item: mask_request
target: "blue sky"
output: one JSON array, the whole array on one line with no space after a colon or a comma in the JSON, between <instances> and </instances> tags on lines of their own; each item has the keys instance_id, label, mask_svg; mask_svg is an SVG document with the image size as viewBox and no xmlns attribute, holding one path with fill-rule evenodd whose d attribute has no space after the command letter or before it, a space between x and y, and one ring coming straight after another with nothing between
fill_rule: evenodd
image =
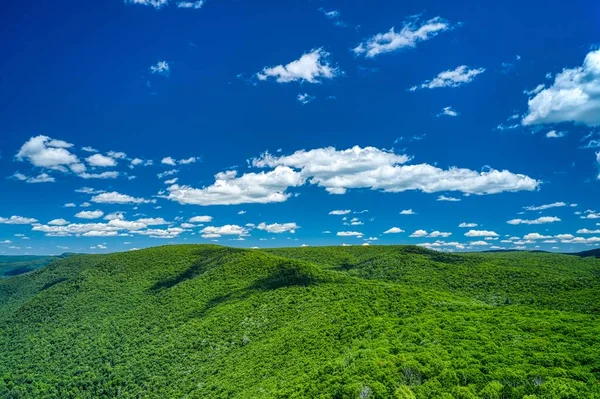
<instances>
[{"instance_id":1,"label":"blue sky","mask_svg":"<svg viewBox=\"0 0 600 399\"><path fill-rule=\"evenodd\" d=\"M318 245L419 244L430 248L453 251L520 248L578 252L600 246L600 129L600 25L597 19L600 3L573 0L568 7L554 7L543 1L497 3L424 1L414 5L393 1L293 1L285 2L117 0L113 1L74 1L2 4L0 55L0 254L122 251L169 243L210 243L246 247Z\"/></svg>"}]
</instances>

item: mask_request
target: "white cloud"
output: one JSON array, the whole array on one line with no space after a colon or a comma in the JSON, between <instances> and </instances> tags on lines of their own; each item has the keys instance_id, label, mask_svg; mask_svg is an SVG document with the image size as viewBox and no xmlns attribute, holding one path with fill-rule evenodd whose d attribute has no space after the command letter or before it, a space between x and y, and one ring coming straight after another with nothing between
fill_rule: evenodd
<instances>
[{"instance_id":1,"label":"white cloud","mask_svg":"<svg viewBox=\"0 0 600 399\"><path fill-rule=\"evenodd\" d=\"M78 175L80 177L86 179L114 179L118 177L119 176L119 172L113 171L105 171L107 172L97 173L82 173Z\"/></svg>"},{"instance_id":2,"label":"white cloud","mask_svg":"<svg viewBox=\"0 0 600 399\"><path fill-rule=\"evenodd\" d=\"M167 5L169 0L125 0L126 3L136 4L140 5L151 6L157 9L159 9L166 5Z\"/></svg>"},{"instance_id":3,"label":"white cloud","mask_svg":"<svg viewBox=\"0 0 600 399\"><path fill-rule=\"evenodd\" d=\"M70 223L64 219L60 218L61 219L54 219L48 222L47 224L50 225L60 226L67 225Z\"/></svg>"},{"instance_id":4,"label":"white cloud","mask_svg":"<svg viewBox=\"0 0 600 399\"><path fill-rule=\"evenodd\" d=\"M547 217L540 217L536 219L530 220L518 219L514 219L507 221L508 224L515 225L521 224L534 225L543 224L547 223L560 222L561 220L560 218L556 217L549 217L545 216Z\"/></svg>"},{"instance_id":5,"label":"white cloud","mask_svg":"<svg viewBox=\"0 0 600 399\"><path fill-rule=\"evenodd\" d=\"M63 207L69 208L76 207L76 204L74 203L67 203L63 205L65 206Z\"/></svg>"},{"instance_id":6,"label":"white cloud","mask_svg":"<svg viewBox=\"0 0 600 399\"><path fill-rule=\"evenodd\" d=\"M431 238L444 237L448 237L453 234L449 232L443 232L437 231L437 230L430 233L425 230L420 229L415 231L408 237L418 238L427 237Z\"/></svg>"},{"instance_id":7,"label":"white cloud","mask_svg":"<svg viewBox=\"0 0 600 399\"><path fill-rule=\"evenodd\" d=\"M91 198L91 201L97 203L120 204L138 204L155 202L155 200L149 200L142 198L138 198L134 197L124 194L116 192L109 192L105 193L101 193L96 195Z\"/></svg>"},{"instance_id":8,"label":"white cloud","mask_svg":"<svg viewBox=\"0 0 600 399\"><path fill-rule=\"evenodd\" d=\"M36 176L27 176L18 172L16 172L12 177L18 180L33 184L36 183L40 183L55 182L55 178L51 176L46 173L42 173Z\"/></svg>"},{"instance_id":9,"label":"white cloud","mask_svg":"<svg viewBox=\"0 0 600 399\"><path fill-rule=\"evenodd\" d=\"M406 209L404 210L403 210L398 214L403 215L413 215L418 214L411 209Z\"/></svg>"},{"instance_id":10,"label":"white cloud","mask_svg":"<svg viewBox=\"0 0 600 399\"><path fill-rule=\"evenodd\" d=\"M443 201L454 202L458 202L462 200L460 198L450 197L444 195L440 195L437 199L437 201Z\"/></svg>"},{"instance_id":11,"label":"white cloud","mask_svg":"<svg viewBox=\"0 0 600 399\"><path fill-rule=\"evenodd\" d=\"M446 116L455 117L459 115L459 113L453 109L451 108L453 107L447 106L449 107L444 107L442 111L438 115L437 113L437 117L444 116Z\"/></svg>"},{"instance_id":12,"label":"white cloud","mask_svg":"<svg viewBox=\"0 0 600 399\"><path fill-rule=\"evenodd\" d=\"M549 138L561 138L566 136L566 132L557 132L556 130L552 130L547 133L546 132L546 137Z\"/></svg>"},{"instance_id":13,"label":"white cloud","mask_svg":"<svg viewBox=\"0 0 600 399\"><path fill-rule=\"evenodd\" d=\"M157 64L150 66L150 71L152 74L156 74L165 76L169 75L170 71L170 67L167 61L158 61Z\"/></svg>"},{"instance_id":14,"label":"white cloud","mask_svg":"<svg viewBox=\"0 0 600 399\"><path fill-rule=\"evenodd\" d=\"M582 229L577 230L577 234L600 234L600 229L592 230L590 230L586 228Z\"/></svg>"},{"instance_id":15,"label":"white cloud","mask_svg":"<svg viewBox=\"0 0 600 399\"><path fill-rule=\"evenodd\" d=\"M76 214L75 213L75 217L85 219L96 219L102 217L105 213L99 210L95 210L97 211L82 211Z\"/></svg>"},{"instance_id":16,"label":"white cloud","mask_svg":"<svg viewBox=\"0 0 600 399\"><path fill-rule=\"evenodd\" d=\"M409 236L415 238L426 237L428 234L429 233L425 230L420 229L415 231Z\"/></svg>"},{"instance_id":17,"label":"white cloud","mask_svg":"<svg viewBox=\"0 0 600 399\"><path fill-rule=\"evenodd\" d=\"M461 228L471 228L476 227L479 225L476 223L471 223L463 222L458 226Z\"/></svg>"},{"instance_id":18,"label":"white cloud","mask_svg":"<svg viewBox=\"0 0 600 399\"><path fill-rule=\"evenodd\" d=\"M457 87L469 83L478 75L486 71L484 68L478 68L472 69L465 65L461 65L453 70L447 70L439 73L434 79L426 81L420 85L411 87L410 91L414 91L418 89L431 89L445 87Z\"/></svg>"},{"instance_id":19,"label":"white cloud","mask_svg":"<svg viewBox=\"0 0 600 399\"><path fill-rule=\"evenodd\" d=\"M465 245L458 242L447 242L438 240L432 243L421 243L416 245L422 246L428 248L449 247L453 247L457 249L465 249Z\"/></svg>"},{"instance_id":20,"label":"white cloud","mask_svg":"<svg viewBox=\"0 0 600 399\"><path fill-rule=\"evenodd\" d=\"M545 84L538 84L534 89L530 90L524 90L523 93L527 95L532 95L537 94L542 91L545 87Z\"/></svg>"},{"instance_id":21,"label":"white cloud","mask_svg":"<svg viewBox=\"0 0 600 399\"><path fill-rule=\"evenodd\" d=\"M384 232L383 234L396 234L406 232L398 227L392 227Z\"/></svg>"},{"instance_id":22,"label":"white cloud","mask_svg":"<svg viewBox=\"0 0 600 399\"><path fill-rule=\"evenodd\" d=\"M242 210L241 210L236 214L241 215L246 214L246 211Z\"/></svg>"},{"instance_id":23,"label":"white cloud","mask_svg":"<svg viewBox=\"0 0 600 399\"><path fill-rule=\"evenodd\" d=\"M141 218L137 220L138 222L143 223L149 226L163 225L170 224L166 220L161 217L157 217L159 218Z\"/></svg>"},{"instance_id":24,"label":"white cloud","mask_svg":"<svg viewBox=\"0 0 600 399\"><path fill-rule=\"evenodd\" d=\"M105 221L106 220L123 220L125 219L124 212L114 212L104 216Z\"/></svg>"},{"instance_id":25,"label":"white cloud","mask_svg":"<svg viewBox=\"0 0 600 399\"><path fill-rule=\"evenodd\" d=\"M530 211L538 211L559 207L566 207L567 205L566 203L562 202L554 202L556 203L547 204L539 206L530 206L524 207L525 210Z\"/></svg>"},{"instance_id":26,"label":"white cloud","mask_svg":"<svg viewBox=\"0 0 600 399\"><path fill-rule=\"evenodd\" d=\"M164 198L184 204L207 205L228 205L250 203L264 203L285 202L291 194L285 192L288 187L294 187L304 184L304 180L300 174L288 167L280 166L269 172L249 173L237 177L237 171L229 171L216 174L214 184L200 189L187 186L173 185L168 188L169 194Z\"/></svg>"},{"instance_id":27,"label":"white cloud","mask_svg":"<svg viewBox=\"0 0 600 399\"><path fill-rule=\"evenodd\" d=\"M430 233L429 232L428 237L434 238L441 237L448 237L452 235L452 233L448 232L447 232L434 231Z\"/></svg>"},{"instance_id":28,"label":"white cloud","mask_svg":"<svg viewBox=\"0 0 600 399\"><path fill-rule=\"evenodd\" d=\"M16 159L20 161L28 161L33 165L38 167L67 172L67 167L74 171L79 172L82 166L77 156L66 149L72 147L72 144L59 140L53 139L47 136L40 135L31 138L22 146L16 155ZM82 167L85 171L85 166Z\"/></svg>"},{"instance_id":29,"label":"white cloud","mask_svg":"<svg viewBox=\"0 0 600 399\"><path fill-rule=\"evenodd\" d=\"M12 215L14 216L12 216L8 218L0 217L0 224L9 224L13 225L32 224L37 222L37 220L36 219Z\"/></svg>"},{"instance_id":30,"label":"white cloud","mask_svg":"<svg viewBox=\"0 0 600 399\"><path fill-rule=\"evenodd\" d=\"M97 152L99 151L94 148L90 146L85 146L80 149L86 152L90 152L92 153Z\"/></svg>"},{"instance_id":31,"label":"white cloud","mask_svg":"<svg viewBox=\"0 0 600 399\"><path fill-rule=\"evenodd\" d=\"M222 226L208 226L201 230L202 237L207 238L216 238L220 237L224 235L231 235L244 236L248 235L248 231L243 227L236 225L226 225Z\"/></svg>"},{"instance_id":32,"label":"white cloud","mask_svg":"<svg viewBox=\"0 0 600 399\"><path fill-rule=\"evenodd\" d=\"M265 153L251 161L252 166L261 167L287 166L301 169L298 175L310 183L323 187L331 194L343 194L350 188L367 188L389 192L400 192L410 190L418 190L429 193L443 191L459 191L470 194L492 194L508 191L535 190L540 183L526 175L514 174L506 170L501 171L492 169L481 172L454 167L444 170L428 164L408 165L399 165L410 160L408 156L395 154L389 151L370 147L361 148L357 146L349 149L337 151L334 147L321 148L308 151L300 150L291 155L278 157Z\"/></svg>"},{"instance_id":33,"label":"white cloud","mask_svg":"<svg viewBox=\"0 0 600 399\"><path fill-rule=\"evenodd\" d=\"M464 234L465 236L470 237L498 237L497 233L493 231L481 230L469 230L468 232Z\"/></svg>"},{"instance_id":34,"label":"white cloud","mask_svg":"<svg viewBox=\"0 0 600 399\"><path fill-rule=\"evenodd\" d=\"M406 48L414 48L418 42L428 40L434 37L438 34L451 28L450 23L439 17L435 17L419 25L414 21L405 24L398 34L393 27L388 32L377 34L357 46L352 50L358 55L363 55L368 58L371 58L381 54L397 51Z\"/></svg>"},{"instance_id":35,"label":"white cloud","mask_svg":"<svg viewBox=\"0 0 600 399\"><path fill-rule=\"evenodd\" d=\"M548 236L540 234L536 232L532 233L530 233L525 235L523 238L525 240L543 240L552 238L552 236Z\"/></svg>"},{"instance_id":36,"label":"white cloud","mask_svg":"<svg viewBox=\"0 0 600 399\"><path fill-rule=\"evenodd\" d=\"M325 52L322 48L315 49L308 53L303 54L299 59L291 62L286 65L279 65L272 67L266 67L256 75L259 80L264 81L270 78L275 78L278 83L286 83L295 81L299 81L311 83L318 83L323 79L331 79L343 73L337 67L333 66L329 63L329 53Z\"/></svg>"},{"instance_id":37,"label":"white cloud","mask_svg":"<svg viewBox=\"0 0 600 399\"><path fill-rule=\"evenodd\" d=\"M178 163L183 165L195 163L201 158L195 157L191 157L184 159L180 159L178 162Z\"/></svg>"},{"instance_id":38,"label":"white cloud","mask_svg":"<svg viewBox=\"0 0 600 399\"><path fill-rule=\"evenodd\" d=\"M315 98L315 97L307 93L300 93L302 94L298 94L297 99L299 102L305 105L314 100Z\"/></svg>"},{"instance_id":39,"label":"white cloud","mask_svg":"<svg viewBox=\"0 0 600 399\"><path fill-rule=\"evenodd\" d=\"M190 2L188 1L178 2L177 5L178 8L191 9L199 9L203 6L204 2L204 0L197 0L199 1Z\"/></svg>"},{"instance_id":40,"label":"white cloud","mask_svg":"<svg viewBox=\"0 0 600 399\"><path fill-rule=\"evenodd\" d=\"M161 160L161 162L162 164L174 166L176 165L176 160L175 160L171 157L166 157Z\"/></svg>"},{"instance_id":41,"label":"white cloud","mask_svg":"<svg viewBox=\"0 0 600 399\"><path fill-rule=\"evenodd\" d=\"M299 227L295 222L288 223L284 223L280 224L280 223L267 224L263 222L256 227L260 230L263 230L272 233L282 233L287 232L294 233Z\"/></svg>"},{"instance_id":42,"label":"white cloud","mask_svg":"<svg viewBox=\"0 0 600 399\"><path fill-rule=\"evenodd\" d=\"M176 183L180 179L178 178L174 178L169 180L164 181L164 184L168 185L172 185Z\"/></svg>"},{"instance_id":43,"label":"white cloud","mask_svg":"<svg viewBox=\"0 0 600 399\"><path fill-rule=\"evenodd\" d=\"M329 215L345 215L351 213L351 210L333 210L329 212Z\"/></svg>"},{"instance_id":44,"label":"white cloud","mask_svg":"<svg viewBox=\"0 0 600 399\"><path fill-rule=\"evenodd\" d=\"M165 177L173 175L178 173L180 171L177 169L174 169L159 173L158 172L157 176L160 180L161 179Z\"/></svg>"},{"instance_id":45,"label":"white cloud","mask_svg":"<svg viewBox=\"0 0 600 399\"><path fill-rule=\"evenodd\" d=\"M190 217L189 222L194 223L208 223L212 222L213 218L212 216L195 216L191 218Z\"/></svg>"},{"instance_id":46,"label":"white cloud","mask_svg":"<svg viewBox=\"0 0 600 399\"><path fill-rule=\"evenodd\" d=\"M535 96L528 101L528 112L523 121L523 125L556 123L563 122L571 122L594 126L600 125L600 50L590 51L586 56L582 66L570 69L565 69L556 75L554 82L551 86L538 92Z\"/></svg>"},{"instance_id":47,"label":"white cloud","mask_svg":"<svg viewBox=\"0 0 600 399\"><path fill-rule=\"evenodd\" d=\"M116 162L113 158L99 154L95 154L85 159L86 160L90 166L97 167L112 167L116 166Z\"/></svg>"},{"instance_id":48,"label":"white cloud","mask_svg":"<svg viewBox=\"0 0 600 399\"><path fill-rule=\"evenodd\" d=\"M337 232L336 235L342 237L357 237L359 238L363 236L363 234L359 232L353 231L339 231L341 232Z\"/></svg>"},{"instance_id":49,"label":"white cloud","mask_svg":"<svg viewBox=\"0 0 600 399\"><path fill-rule=\"evenodd\" d=\"M469 245L474 246L487 246L490 244L485 241L473 241L469 243Z\"/></svg>"}]
</instances>

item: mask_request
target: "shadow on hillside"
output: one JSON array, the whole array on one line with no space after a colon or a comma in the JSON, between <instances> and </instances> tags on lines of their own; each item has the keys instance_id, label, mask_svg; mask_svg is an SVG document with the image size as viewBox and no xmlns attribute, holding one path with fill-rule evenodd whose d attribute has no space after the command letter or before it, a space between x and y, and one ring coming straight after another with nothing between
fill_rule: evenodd
<instances>
[{"instance_id":1,"label":"shadow on hillside","mask_svg":"<svg viewBox=\"0 0 600 399\"><path fill-rule=\"evenodd\" d=\"M201 258L190 267L181 273L171 278L157 282L149 289L152 291L159 291L165 289L171 288L185 281L190 280L200 275L213 268L217 267L225 262L225 258L230 255L240 252L240 249L232 248L215 248L211 249L203 249L196 254Z\"/></svg>"},{"instance_id":2,"label":"shadow on hillside","mask_svg":"<svg viewBox=\"0 0 600 399\"><path fill-rule=\"evenodd\" d=\"M317 271L301 267L294 263L290 262L281 262L275 269L275 270L266 277L256 280L251 286L236 290L228 294L218 296L209 301L202 309L192 314L190 318L201 318L212 309L220 305L228 302L244 300L256 293L291 287L306 287L318 284L324 282L332 282L333 280L324 278L318 275Z\"/></svg>"}]
</instances>

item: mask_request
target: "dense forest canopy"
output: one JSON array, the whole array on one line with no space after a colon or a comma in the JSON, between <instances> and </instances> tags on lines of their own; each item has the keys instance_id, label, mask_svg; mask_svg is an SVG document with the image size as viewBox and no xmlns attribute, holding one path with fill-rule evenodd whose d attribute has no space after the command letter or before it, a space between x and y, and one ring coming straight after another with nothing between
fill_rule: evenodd
<instances>
[{"instance_id":1,"label":"dense forest canopy","mask_svg":"<svg viewBox=\"0 0 600 399\"><path fill-rule=\"evenodd\" d=\"M0 397L13 398L515 398L600 398L600 259L547 253L487 253L449 254L409 246L334 247L246 250L210 245L180 245L105 255L79 255L61 259L38 271L0 280Z\"/></svg>"}]
</instances>

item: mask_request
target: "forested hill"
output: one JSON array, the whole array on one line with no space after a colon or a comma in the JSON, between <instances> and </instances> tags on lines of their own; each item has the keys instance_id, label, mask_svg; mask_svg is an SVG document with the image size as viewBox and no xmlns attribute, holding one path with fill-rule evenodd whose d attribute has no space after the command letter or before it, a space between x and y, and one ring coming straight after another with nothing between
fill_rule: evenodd
<instances>
[{"instance_id":1,"label":"forested hill","mask_svg":"<svg viewBox=\"0 0 600 399\"><path fill-rule=\"evenodd\" d=\"M61 259L35 272L0 280L0 397L13 398L496 398L599 398L600 392L600 259L543 253L444 254L410 246L337 247L249 250L207 245L183 245L104 255L80 255Z\"/></svg>"}]
</instances>

